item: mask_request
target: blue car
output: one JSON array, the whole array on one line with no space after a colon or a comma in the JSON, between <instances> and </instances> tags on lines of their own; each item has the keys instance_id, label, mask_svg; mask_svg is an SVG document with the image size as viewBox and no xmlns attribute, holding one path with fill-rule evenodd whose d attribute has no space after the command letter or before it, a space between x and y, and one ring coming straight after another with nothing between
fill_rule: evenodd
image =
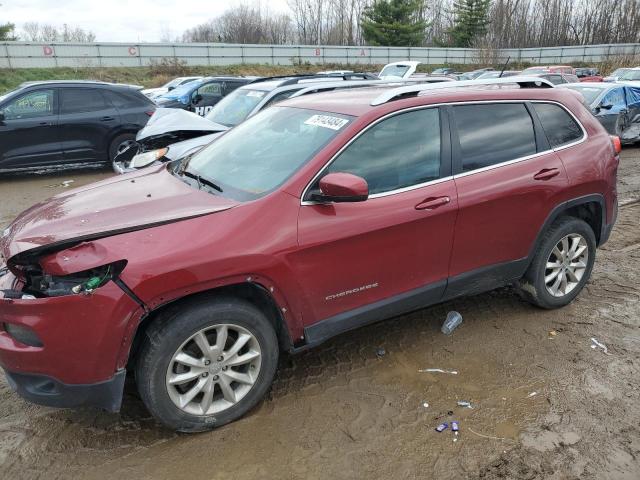
<instances>
[{"instance_id":1,"label":"blue car","mask_svg":"<svg viewBox=\"0 0 640 480\"><path fill-rule=\"evenodd\" d=\"M222 98L239 87L255 81L256 77L221 77L208 77L187 83L180 86L155 99L155 103L160 107L167 108L177 108L193 112L201 116L205 116Z\"/></svg>"},{"instance_id":2,"label":"blue car","mask_svg":"<svg viewBox=\"0 0 640 480\"><path fill-rule=\"evenodd\" d=\"M587 82L562 85L561 88L568 88L578 92L583 96L585 103L595 116L610 134L620 137L622 142L628 144L640 141L640 84L608 83Z\"/></svg>"}]
</instances>

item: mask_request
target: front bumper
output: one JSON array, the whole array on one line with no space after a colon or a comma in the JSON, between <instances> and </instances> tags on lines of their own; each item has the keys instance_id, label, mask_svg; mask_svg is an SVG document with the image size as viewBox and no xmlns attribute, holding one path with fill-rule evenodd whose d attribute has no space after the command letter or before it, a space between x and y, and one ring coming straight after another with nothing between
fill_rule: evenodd
<instances>
[{"instance_id":1,"label":"front bumper","mask_svg":"<svg viewBox=\"0 0 640 480\"><path fill-rule=\"evenodd\" d=\"M143 313L143 309L117 285L111 281L88 295L83 294L31 299L4 298L2 291L13 288L16 279L10 272L0 276L0 365L15 378L19 375L46 377L66 386L80 386L102 383L110 380L126 365L131 336ZM32 330L41 341L42 346L33 346L22 343L8 332L4 324L13 324Z\"/></svg>"},{"instance_id":2,"label":"front bumper","mask_svg":"<svg viewBox=\"0 0 640 480\"><path fill-rule=\"evenodd\" d=\"M22 397L31 402L42 405L60 408L73 408L83 406L93 406L112 412L116 412L120 410L125 379L126 371L122 368L111 378L102 382L91 384L65 384L51 377L5 371L9 386Z\"/></svg>"}]
</instances>

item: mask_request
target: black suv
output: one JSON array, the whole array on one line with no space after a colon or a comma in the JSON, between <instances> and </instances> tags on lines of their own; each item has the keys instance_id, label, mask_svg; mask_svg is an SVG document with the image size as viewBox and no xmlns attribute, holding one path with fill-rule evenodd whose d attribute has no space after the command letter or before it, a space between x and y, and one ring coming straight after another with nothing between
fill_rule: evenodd
<instances>
[{"instance_id":1,"label":"black suv","mask_svg":"<svg viewBox=\"0 0 640 480\"><path fill-rule=\"evenodd\" d=\"M112 161L119 152L135 139L136 132L144 126L156 108L153 102L131 86L89 81L48 81L25 83L16 89L0 97L0 173L107 165Z\"/></svg>"}]
</instances>

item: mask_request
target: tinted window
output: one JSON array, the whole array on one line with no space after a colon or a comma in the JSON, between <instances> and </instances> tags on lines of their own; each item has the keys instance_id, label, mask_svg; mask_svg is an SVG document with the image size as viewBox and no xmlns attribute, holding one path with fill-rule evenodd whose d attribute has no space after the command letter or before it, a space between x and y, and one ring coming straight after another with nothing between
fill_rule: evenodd
<instances>
[{"instance_id":1,"label":"tinted window","mask_svg":"<svg viewBox=\"0 0 640 480\"><path fill-rule=\"evenodd\" d=\"M457 106L453 107L455 121L460 142L463 172L469 171L516 159L536 153L535 135L532 120L524 104L506 104L485 104Z\"/></svg>"},{"instance_id":2,"label":"tinted window","mask_svg":"<svg viewBox=\"0 0 640 480\"><path fill-rule=\"evenodd\" d=\"M270 98L262 108L266 108L266 107L276 103L284 100L288 98L298 91L300 90L299 89L293 90L283 91L274 95L271 99Z\"/></svg>"},{"instance_id":3,"label":"tinted window","mask_svg":"<svg viewBox=\"0 0 640 480\"><path fill-rule=\"evenodd\" d=\"M103 110L109 108L100 90L84 88L62 88L60 91L60 110L62 114L89 112Z\"/></svg>"},{"instance_id":4,"label":"tinted window","mask_svg":"<svg viewBox=\"0 0 640 480\"><path fill-rule=\"evenodd\" d=\"M202 86L197 90L197 94L204 96L222 96L222 87L220 83L210 83Z\"/></svg>"},{"instance_id":5,"label":"tinted window","mask_svg":"<svg viewBox=\"0 0 640 480\"><path fill-rule=\"evenodd\" d=\"M545 132L552 147L557 147L580 139L583 135L581 128L565 109L555 104L543 103L534 103L533 105Z\"/></svg>"},{"instance_id":6,"label":"tinted window","mask_svg":"<svg viewBox=\"0 0 640 480\"><path fill-rule=\"evenodd\" d=\"M53 115L53 90L39 90L27 93L12 101L3 109L6 120Z\"/></svg>"},{"instance_id":7,"label":"tinted window","mask_svg":"<svg viewBox=\"0 0 640 480\"><path fill-rule=\"evenodd\" d=\"M117 109L145 106L151 105L153 103L146 97L142 94L136 91L120 91L102 90L102 92L106 97L110 103L114 105Z\"/></svg>"},{"instance_id":8,"label":"tinted window","mask_svg":"<svg viewBox=\"0 0 640 480\"><path fill-rule=\"evenodd\" d=\"M372 127L347 147L329 167L327 173L336 172L348 172L364 178L368 182L370 194L380 193L419 184L439 178L440 174L440 122L438 109L431 108L406 113L394 116Z\"/></svg>"}]
</instances>

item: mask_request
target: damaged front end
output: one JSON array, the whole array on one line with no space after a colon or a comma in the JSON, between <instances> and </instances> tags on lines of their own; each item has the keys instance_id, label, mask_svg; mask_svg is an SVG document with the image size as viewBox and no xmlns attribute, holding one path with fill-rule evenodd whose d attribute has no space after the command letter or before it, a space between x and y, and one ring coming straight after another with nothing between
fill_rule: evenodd
<instances>
[{"instance_id":1,"label":"damaged front end","mask_svg":"<svg viewBox=\"0 0 640 480\"><path fill-rule=\"evenodd\" d=\"M65 245L54 251L38 250L27 252L10 259L7 266L0 269L0 365L5 371L10 386L23 397L35 403L57 407L95 406L116 412L120 407L125 376L125 362L121 357L122 343L130 324L137 324L145 313L144 307L130 295L119 277L128 262L122 260L101 262L95 253L92 242L83 242L73 246ZM86 267L96 261L94 266Z\"/></svg>"},{"instance_id":2,"label":"damaged front end","mask_svg":"<svg viewBox=\"0 0 640 480\"><path fill-rule=\"evenodd\" d=\"M136 141L118 153L113 163L114 171L119 174L126 173L159 162L176 160L195 151L210 142L212 134L220 134L229 128L211 121L191 112L177 109L158 108L154 113L146 125L136 136ZM172 155L166 155L170 151Z\"/></svg>"}]
</instances>

